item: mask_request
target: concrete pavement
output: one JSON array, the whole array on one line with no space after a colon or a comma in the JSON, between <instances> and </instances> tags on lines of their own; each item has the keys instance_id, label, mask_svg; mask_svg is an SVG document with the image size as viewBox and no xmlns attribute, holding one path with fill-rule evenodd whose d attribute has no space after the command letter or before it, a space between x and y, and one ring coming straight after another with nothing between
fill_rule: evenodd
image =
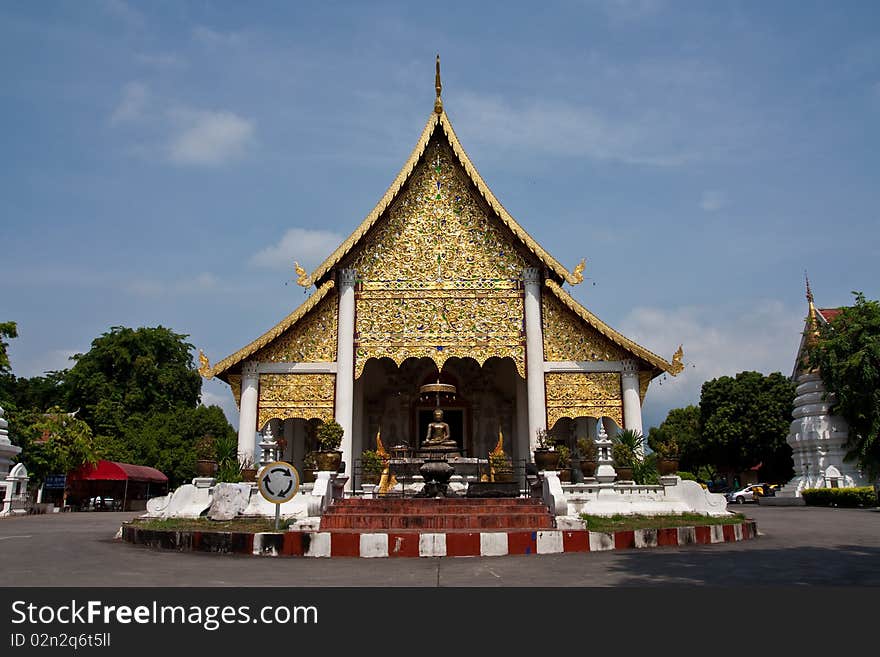
<instances>
[{"instance_id":1,"label":"concrete pavement","mask_svg":"<svg viewBox=\"0 0 880 657\"><path fill-rule=\"evenodd\" d=\"M724 586L809 585L880 586L880 511L799 507L762 507L753 505L734 509L756 519L761 537L754 541L679 548L520 557L421 559L280 559L153 551L112 540L120 523L136 516L132 513L76 513L0 519L0 563L5 563L2 586L527 586L719 585Z\"/></svg>"}]
</instances>

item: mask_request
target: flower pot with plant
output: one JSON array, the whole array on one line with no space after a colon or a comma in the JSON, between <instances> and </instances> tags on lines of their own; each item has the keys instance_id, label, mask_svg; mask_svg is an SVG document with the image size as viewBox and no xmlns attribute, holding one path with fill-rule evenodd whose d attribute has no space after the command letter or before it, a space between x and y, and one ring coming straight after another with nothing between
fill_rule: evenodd
<instances>
[{"instance_id":1,"label":"flower pot with plant","mask_svg":"<svg viewBox=\"0 0 880 657\"><path fill-rule=\"evenodd\" d=\"M556 450L559 455L558 465L559 471L559 478L561 482L570 483L571 481L571 449L566 445L561 443L557 445Z\"/></svg>"},{"instance_id":2,"label":"flower pot with plant","mask_svg":"<svg viewBox=\"0 0 880 657\"><path fill-rule=\"evenodd\" d=\"M216 449L214 435L206 434L199 439L195 444L196 466L196 472L198 477L213 477L217 468Z\"/></svg>"},{"instance_id":3,"label":"flower pot with plant","mask_svg":"<svg viewBox=\"0 0 880 657\"><path fill-rule=\"evenodd\" d=\"M625 481L629 481L633 480L633 473L637 465L641 463L642 435L640 432L633 430L625 430L620 432L615 436L612 448L612 457L614 461L615 468L618 474L618 480Z\"/></svg>"},{"instance_id":4,"label":"flower pot with plant","mask_svg":"<svg viewBox=\"0 0 880 657\"><path fill-rule=\"evenodd\" d=\"M576 445L579 458L579 466L584 478L594 477L597 467L598 449L595 442L591 439L580 437L577 441Z\"/></svg>"},{"instance_id":5,"label":"flower pot with plant","mask_svg":"<svg viewBox=\"0 0 880 657\"><path fill-rule=\"evenodd\" d=\"M654 445L654 451L657 456L657 468L660 476L664 476L675 475L679 467L679 460L678 447L675 441L669 440Z\"/></svg>"},{"instance_id":6,"label":"flower pot with plant","mask_svg":"<svg viewBox=\"0 0 880 657\"><path fill-rule=\"evenodd\" d=\"M317 437L319 449L315 455L317 463L317 467L319 471L326 471L337 472L340 466L343 453L339 450L344 432L343 427L335 420L331 420L320 425L317 431Z\"/></svg>"},{"instance_id":7,"label":"flower pot with plant","mask_svg":"<svg viewBox=\"0 0 880 657\"><path fill-rule=\"evenodd\" d=\"M244 456L240 462L240 469L242 481L248 483L255 482L258 470L252 458L248 456Z\"/></svg>"},{"instance_id":8,"label":"flower pot with plant","mask_svg":"<svg viewBox=\"0 0 880 657\"><path fill-rule=\"evenodd\" d=\"M361 456L362 483L367 484L378 484L385 465L384 459L380 456L378 452L374 450L365 450Z\"/></svg>"},{"instance_id":9,"label":"flower pot with plant","mask_svg":"<svg viewBox=\"0 0 880 657\"><path fill-rule=\"evenodd\" d=\"M539 471L549 470L554 471L558 469L559 455L555 450L553 443L548 432L543 429L538 429L536 433L537 441L536 448L534 451L534 459L536 466Z\"/></svg>"},{"instance_id":10,"label":"flower pot with plant","mask_svg":"<svg viewBox=\"0 0 880 657\"><path fill-rule=\"evenodd\" d=\"M304 457L303 462L303 483L314 483L316 478L315 475L317 467L315 452L309 450Z\"/></svg>"}]
</instances>

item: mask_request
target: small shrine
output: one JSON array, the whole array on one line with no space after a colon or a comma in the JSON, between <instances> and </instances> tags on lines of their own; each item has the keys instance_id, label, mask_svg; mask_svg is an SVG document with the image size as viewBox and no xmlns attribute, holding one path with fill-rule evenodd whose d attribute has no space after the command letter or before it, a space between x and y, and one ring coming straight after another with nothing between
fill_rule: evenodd
<instances>
[{"instance_id":1,"label":"small shrine","mask_svg":"<svg viewBox=\"0 0 880 657\"><path fill-rule=\"evenodd\" d=\"M360 485L351 478L363 450L401 450L422 458L441 455L461 473L467 459L485 460L497 448L514 460L531 461L538 434L547 431L561 444L573 445L578 437L596 440L602 427L612 437L620 429L642 430L642 405L651 380L665 373L676 375L683 368L681 347L669 361L644 348L604 323L564 288L582 283L585 261L569 270L533 239L496 198L460 144L444 106L438 56L433 108L413 151L385 194L349 237L310 274L296 264L299 285L312 290L308 300L255 340L212 366L203 353L201 374L228 382L240 411L239 446L240 458L259 462L267 434L283 448L276 456L302 469L320 423L335 419L344 430L341 448L349 489Z\"/></svg>"}]
</instances>

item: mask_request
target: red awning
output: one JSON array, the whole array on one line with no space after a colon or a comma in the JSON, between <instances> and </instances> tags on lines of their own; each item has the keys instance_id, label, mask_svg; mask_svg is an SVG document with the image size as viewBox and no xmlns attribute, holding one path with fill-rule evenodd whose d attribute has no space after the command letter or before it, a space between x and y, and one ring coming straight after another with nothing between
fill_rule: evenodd
<instances>
[{"instance_id":1,"label":"red awning","mask_svg":"<svg viewBox=\"0 0 880 657\"><path fill-rule=\"evenodd\" d=\"M88 481L105 480L125 480L156 483L165 483L169 480L166 475L154 468L145 466L101 460L94 466L86 464L68 474L68 481L77 480Z\"/></svg>"}]
</instances>

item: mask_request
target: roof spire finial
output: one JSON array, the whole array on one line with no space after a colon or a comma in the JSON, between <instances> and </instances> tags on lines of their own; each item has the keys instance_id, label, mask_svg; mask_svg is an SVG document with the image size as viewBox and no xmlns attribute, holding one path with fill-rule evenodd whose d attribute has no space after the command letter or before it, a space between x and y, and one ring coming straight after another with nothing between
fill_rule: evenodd
<instances>
[{"instance_id":1,"label":"roof spire finial","mask_svg":"<svg viewBox=\"0 0 880 657\"><path fill-rule=\"evenodd\" d=\"M434 110L437 114L441 114L443 112L443 108L441 96L442 88L440 73L440 57L437 53L436 62L435 84L436 96Z\"/></svg>"},{"instance_id":2,"label":"roof spire finial","mask_svg":"<svg viewBox=\"0 0 880 657\"><path fill-rule=\"evenodd\" d=\"M809 304L813 306L814 299L809 280L808 275L806 269L805 271L806 293L806 298Z\"/></svg>"}]
</instances>

